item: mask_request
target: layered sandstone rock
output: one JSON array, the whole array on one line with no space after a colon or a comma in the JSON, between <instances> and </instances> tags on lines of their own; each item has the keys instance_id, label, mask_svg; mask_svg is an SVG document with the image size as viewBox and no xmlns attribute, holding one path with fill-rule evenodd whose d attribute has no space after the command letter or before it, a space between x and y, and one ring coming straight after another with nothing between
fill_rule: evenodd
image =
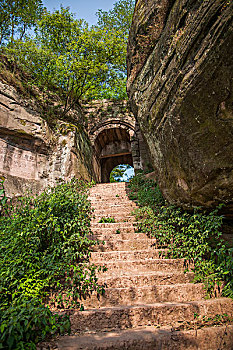
<instances>
[{"instance_id":1,"label":"layered sandstone rock","mask_svg":"<svg viewBox=\"0 0 233 350\"><path fill-rule=\"evenodd\" d=\"M220 203L226 203L226 213L233 215L233 58L233 2L225 0L147 0L137 0L129 41L128 54L128 93L133 110L148 144L160 186L164 195L170 202L187 207L202 205L206 207L213 207Z\"/></svg>"},{"instance_id":2,"label":"layered sandstone rock","mask_svg":"<svg viewBox=\"0 0 233 350\"><path fill-rule=\"evenodd\" d=\"M0 83L0 174L6 178L5 184L8 196L20 195L28 189L35 193L40 191L48 185L53 185L60 179L67 180L73 177L81 178L89 180L93 177L92 164L92 148L87 135L68 123L58 122L57 130L51 130L46 121L42 119L31 101L27 101L18 94L15 88L4 83Z\"/></svg>"}]
</instances>

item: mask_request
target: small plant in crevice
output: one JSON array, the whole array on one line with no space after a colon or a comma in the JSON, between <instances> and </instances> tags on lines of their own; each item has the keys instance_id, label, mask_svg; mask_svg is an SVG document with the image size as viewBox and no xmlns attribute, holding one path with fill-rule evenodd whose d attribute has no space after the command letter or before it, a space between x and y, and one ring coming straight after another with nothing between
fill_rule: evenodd
<instances>
[{"instance_id":1,"label":"small plant in crevice","mask_svg":"<svg viewBox=\"0 0 233 350\"><path fill-rule=\"evenodd\" d=\"M223 240L221 230L223 217L218 214L220 206L211 212L207 212L201 208L195 208L192 213L183 210L175 206L171 206L162 199L156 184L152 185L151 180L147 180L141 173L130 181L129 187L130 195L136 200L141 207L134 211L138 224L138 230L145 233L150 237L156 239L155 248L166 248L166 254L165 258L183 258L194 265L193 269L195 273L194 282L203 282L205 286L208 296L214 296L223 295L233 298L233 249ZM155 192L150 191L156 188ZM144 193L148 194L147 198Z\"/></svg>"},{"instance_id":2,"label":"small plant in crevice","mask_svg":"<svg viewBox=\"0 0 233 350\"><path fill-rule=\"evenodd\" d=\"M113 217L102 217L99 221L99 223L115 223L115 218Z\"/></svg>"},{"instance_id":3,"label":"small plant in crevice","mask_svg":"<svg viewBox=\"0 0 233 350\"><path fill-rule=\"evenodd\" d=\"M116 232L116 234L120 234L120 229L117 229Z\"/></svg>"},{"instance_id":4,"label":"small plant in crevice","mask_svg":"<svg viewBox=\"0 0 233 350\"><path fill-rule=\"evenodd\" d=\"M48 305L56 309L76 307L83 309L82 300L89 296L93 291L97 291L97 295L105 292L103 286L98 284L96 272L105 269L89 262L90 255L93 248L98 242L91 240L90 222L92 215L92 211L88 197L88 189L90 185L82 181L74 180L68 183L62 183L53 188L49 188L40 195L33 197L22 197L14 207L7 208L7 202L3 209L9 213L0 217L0 332L0 349L36 349L36 342L44 340L48 335L69 331L70 325L67 316L61 317L51 312Z\"/></svg>"},{"instance_id":5,"label":"small plant in crevice","mask_svg":"<svg viewBox=\"0 0 233 350\"><path fill-rule=\"evenodd\" d=\"M3 211L3 207L5 206L7 202L7 198L5 189L4 184L5 179L2 175L0 178L0 216Z\"/></svg>"}]
</instances>

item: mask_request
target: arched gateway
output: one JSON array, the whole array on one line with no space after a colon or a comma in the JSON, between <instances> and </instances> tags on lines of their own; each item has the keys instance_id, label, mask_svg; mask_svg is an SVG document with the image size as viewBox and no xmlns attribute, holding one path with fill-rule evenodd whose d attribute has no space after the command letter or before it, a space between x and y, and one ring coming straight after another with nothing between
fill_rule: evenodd
<instances>
[{"instance_id":1,"label":"arched gateway","mask_svg":"<svg viewBox=\"0 0 233 350\"><path fill-rule=\"evenodd\" d=\"M135 171L144 168L144 163L141 155L140 144L142 144L142 139L140 131L134 119L126 121L111 118L101 122L90 129L89 133L91 142L94 149L94 158L93 160L96 177L98 182L109 182L110 173L117 165L126 164L133 166Z\"/></svg>"},{"instance_id":2,"label":"arched gateway","mask_svg":"<svg viewBox=\"0 0 233 350\"><path fill-rule=\"evenodd\" d=\"M145 169L150 162L148 154L149 154L146 143L144 141L138 125L132 113L131 112L127 101L101 100L103 101L94 101L84 106L85 114L87 121L88 135L92 145L93 151L93 167L95 179L98 182L109 182L110 173L117 165L124 164L128 164L134 167L134 170Z\"/></svg>"}]
</instances>

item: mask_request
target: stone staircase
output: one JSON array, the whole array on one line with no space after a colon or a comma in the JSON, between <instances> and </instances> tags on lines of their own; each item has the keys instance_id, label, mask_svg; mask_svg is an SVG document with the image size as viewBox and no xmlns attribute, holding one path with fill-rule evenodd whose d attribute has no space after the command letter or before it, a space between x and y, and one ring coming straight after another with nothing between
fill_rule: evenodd
<instances>
[{"instance_id":1,"label":"stone staircase","mask_svg":"<svg viewBox=\"0 0 233 350\"><path fill-rule=\"evenodd\" d=\"M92 227L93 237L106 242L97 247L98 251L93 252L91 259L97 264L106 266L108 271L99 275L99 282L107 284L106 293L97 300L96 294L84 302L85 311L71 310L70 315L72 326L72 335L60 337L56 342L55 348L68 350L89 349L96 350L100 349L161 350L175 349L226 350L233 350L233 325L195 329L195 315L212 317L217 314L227 314L233 317L233 303L231 299L219 298L206 300L202 284L192 284L193 272L184 273L185 268L183 259L163 259L155 248L155 240L148 239L146 235L135 231L134 218L131 214L136 205L127 198L126 183L117 183L115 184L99 184L90 190L90 199L95 211L95 217L92 221ZM115 217L115 223L98 223L102 217ZM194 323L194 329L188 330L178 330L180 326Z\"/></svg>"}]
</instances>

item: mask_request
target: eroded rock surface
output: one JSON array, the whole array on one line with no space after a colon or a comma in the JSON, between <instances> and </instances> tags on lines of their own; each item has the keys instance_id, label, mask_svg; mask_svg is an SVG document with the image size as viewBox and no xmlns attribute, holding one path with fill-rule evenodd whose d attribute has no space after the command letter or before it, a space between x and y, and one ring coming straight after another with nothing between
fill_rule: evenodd
<instances>
[{"instance_id":1,"label":"eroded rock surface","mask_svg":"<svg viewBox=\"0 0 233 350\"><path fill-rule=\"evenodd\" d=\"M67 180L73 177L90 180L93 176L92 169L92 148L89 140L86 134L79 131L75 127L63 122L58 122L58 129L55 131L50 128L44 119L41 118L39 114L30 102L20 97L15 88L4 83L0 83L0 174L6 178L5 184L8 196L20 195L28 189L35 193L49 185L53 185L60 179Z\"/></svg>"},{"instance_id":2,"label":"eroded rock surface","mask_svg":"<svg viewBox=\"0 0 233 350\"><path fill-rule=\"evenodd\" d=\"M195 205L202 205L208 207L213 207L220 203L226 203L226 213L233 215L233 92L232 88L233 78L233 2L225 0L147 0L137 0L129 41L128 54L128 92L132 108L148 144L161 189L166 198L172 203L188 207Z\"/></svg>"}]
</instances>

